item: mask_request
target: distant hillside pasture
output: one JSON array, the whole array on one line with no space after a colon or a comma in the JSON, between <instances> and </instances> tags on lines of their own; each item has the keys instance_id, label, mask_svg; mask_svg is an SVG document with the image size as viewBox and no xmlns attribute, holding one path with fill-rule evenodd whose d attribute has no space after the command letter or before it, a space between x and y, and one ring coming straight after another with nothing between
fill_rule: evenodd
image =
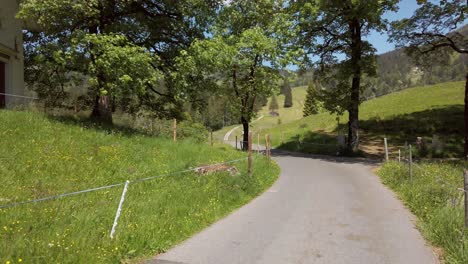
<instances>
[{"instance_id":1,"label":"distant hillside pasture","mask_svg":"<svg viewBox=\"0 0 468 264\"><path fill-rule=\"evenodd\" d=\"M252 129L253 133L257 133L264 130L277 126L279 124L287 124L294 121L301 119L303 116L303 108L304 102L306 95L306 91L307 87L296 87L292 88L293 102L293 106L288 108L284 108L284 102L285 96L281 94L276 97L278 102L279 108L276 112L278 113L278 116L274 116L270 115L269 107L268 107L271 100L271 97L268 101L267 105L261 109L258 113L256 118L263 116L263 118L251 124ZM239 125L235 125L227 127L215 132L216 139L222 140L225 134L230 130ZM242 126L236 130L231 134L230 140L234 140L236 135L240 138L242 134Z\"/></svg>"},{"instance_id":2,"label":"distant hillside pasture","mask_svg":"<svg viewBox=\"0 0 468 264\"><path fill-rule=\"evenodd\" d=\"M276 165L269 165L262 155L254 157L253 177L247 177L247 160L232 163L241 174L231 176L227 171L200 176L192 171L170 175L138 183L138 179L191 169L200 166L247 157L245 153L238 152L225 145L214 146L189 139L181 140L174 144L171 139L146 136L127 130L109 129L90 124L62 120L35 113L8 111L0 111L0 174L2 178L0 189L0 206L12 203L107 185L123 183L128 179L130 183L114 239L110 239L109 235L122 191L122 186L41 202L0 209L0 263L127 263L165 251L257 196L275 181L279 171Z\"/></svg>"},{"instance_id":3,"label":"distant hillside pasture","mask_svg":"<svg viewBox=\"0 0 468 264\"><path fill-rule=\"evenodd\" d=\"M364 102L360 107L360 148L365 154L382 156L383 150L383 137L387 137L392 154L397 155L398 148L403 148L405 141L414 145L417 137L423 137L427 146L431 144L433 135L437 135L442 142L442 152L415 153L422 157L460 157L463 152L463 96L464 82L450 82L429 86L412 88L380 97ZM337 134L346 134L347 115L339 117L340 125L338 126L337 116L326 112L321 113L262 131L271 134L273 145L285 149L316 153L336 154ZM318 145L305 145L299 146L298 141L306 143L314 143ZM282 133L284 137L284 142L280 142Z\"/></svg>"}]
</instances>

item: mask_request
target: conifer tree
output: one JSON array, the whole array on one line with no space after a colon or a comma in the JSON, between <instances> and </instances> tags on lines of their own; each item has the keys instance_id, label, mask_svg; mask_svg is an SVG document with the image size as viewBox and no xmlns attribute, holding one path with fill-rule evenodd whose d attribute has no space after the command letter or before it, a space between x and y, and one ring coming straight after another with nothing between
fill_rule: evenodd
<instances>
[{"instance_id":1,"label":"conifer tree","mask_svg":"<svg viewBox=\"0 0 468 264\"><path fill-rule=\"evenodd\" d=\"M284 103L284 107L287 108L292 107L293 105L292 90L290 86L288 81L286 79L283 85L283 93L285 97Z\"/></svg>"},{"instance_id":2,"label":"conifer tree","mask_svg":"<svg viewBox=\"0 0 468 264\"><path fill-rule=\"evenodd\" d=\"M307 90L306 101L305 99L303 114L304 117L314 114L317 114L318 112L317 101L318 103L318 94L314 84L310 83Z\"/></svg>"},{"instance_id":3,"label":"conifer tree","mask_svg":"<svg viewBox=\"0 0 468 264\"><path fill-rule=\"evenodd\" d=\"M270 112L276 112L274 111L278 110L279 107L277 99L275 95L273 95L270 103L269 108Z\"/></svg>"}]
</instances>

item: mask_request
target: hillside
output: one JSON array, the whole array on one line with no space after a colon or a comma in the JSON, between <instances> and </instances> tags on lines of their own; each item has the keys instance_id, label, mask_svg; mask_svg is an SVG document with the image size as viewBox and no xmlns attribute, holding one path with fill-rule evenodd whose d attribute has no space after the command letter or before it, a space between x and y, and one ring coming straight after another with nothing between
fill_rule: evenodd
<instances>
[{"instance_id":1,"label":"hillside","mask_svg":"<svg viewBox=\"0 0 468 264\"><path fill-rule=\"evenodd\" d=\"M268 164L263 156L254 156L253 178L246 175L247 162L243 160L231 163L241 174L233 176L225 172L200 176L186 169L247 157L244 153L236 152L229 147L220 145L212 147L204 142L198 143L190 139L180 140L176 143L168 138L146 136L129 130L103 128L92 124L51 117L35 113L7 111L0 111L0 174L2 178L0 189L0 263L30 262L37 263L119 263L145 256L152 256L165 250L185 239L247 202L271 185L278 175L277 167ZM115 186L92 192L36 203L24 204L2 209L3 205L115 184ZM109 235L122 191L125 180L131 181L117 229L115 239L110 239ZM140 179L156 176L147 182Z\"/></svg>"},{"instance_id":2,"label":"hillside","mask_svg":"<svg viewBox=\"0 0 468 264\"><path fill-rule=\"evenodd\" d=\"M285 124L301 119L303 116L303 106L306 95L306 91L307 87L303 87L298 87L292 88L293 106L288 108L284 108L284 95L280 93L277 97L279 108L276 112L279 114L279 117L270 116L269 105L271 98L268 101L267 105L262 108L257 114L256 118L263 117L252 124L256 131L271 128L276 126L280 123ZM224 135L230 130L240 125L232 125L224 128L215 132L214 135L217 140L223 140ZM235 136L241 137L242 131L241 127L240 127L231 134L230 140L234 140Z\"/></svg>"},{"instance_id":3,"label":"hillside","mask_svg":"<svg viewBox=\"0 0 468 264\"><path fill-rule=\"evenodd\" d=\"M416 65L411 58L408 57L403 49L397 49L378 55L376 59L377 65L377 78L363 78L364 83L368 84L369 88L363 91L363 97L366 98L380 96L411 87L426 85L431 85L445 82L458 81L464 80L468 67L468 55L452 52L448 58L441 60L439 59L445 56L439 54L435 54L430 59L430 65ZM300 72L292 84L298 86L306 85L313 80L313 72L308 71L306 72ZM468 35L468 24L458 30L461 34Z\"/></svg>"},{"instance_id":4,"label":"hillside","mask_svg":"<svg viewBox=\"0 0 468 264\"><path fill-rule=\"evenodd\" d=\"M403 147L405 140L414 145L417 137L424 137L429 145L434 134L438 134L443 142L443 153L434 154L437 156L458 157L462 154L463 130L463 96L464 82L450 82L441 84L423 87L416 87L397 92L364 102L360 108L360 124L361 150L370 155L381 155L383 150L383 137L387 135L392 150L397 152L397 147ZM286 149L325 153L336 154L336 138L339 133L346 134L347 129L345 125L347 121L346 115L339 118L340 124L338 128L337 117L326 112L321 113L269 129L262 133L271 133L273 145ZM318 144L320 145L298 145L298 141ZM281 141L282 133L284 137L284 145ZM253 125L253 130L257 131L257 126ZM320 144L331 144L330 146Z\"/></svg>"}]
</instances>

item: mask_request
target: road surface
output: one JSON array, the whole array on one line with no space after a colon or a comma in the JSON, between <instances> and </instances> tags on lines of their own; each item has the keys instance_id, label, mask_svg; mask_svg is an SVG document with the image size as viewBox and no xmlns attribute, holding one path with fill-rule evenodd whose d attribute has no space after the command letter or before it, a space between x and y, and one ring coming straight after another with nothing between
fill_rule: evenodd
<instances>
[{"instance_id":1,"label":"road surface","mask_svg":"<svg viewBox=\"0 0 468 264\"><path fill-rule=\"evenodd\" d=\"M390 263L428 264L437 263L437 259L414 226L412 216L371 171L373 165L361 160L328 158L277 152L275 158L282 170L280 177L271 188L248 204L207 228L195 236L149 262L155 264L294 264L324 263L368 264Z\"/></svg>"}]
</instances>

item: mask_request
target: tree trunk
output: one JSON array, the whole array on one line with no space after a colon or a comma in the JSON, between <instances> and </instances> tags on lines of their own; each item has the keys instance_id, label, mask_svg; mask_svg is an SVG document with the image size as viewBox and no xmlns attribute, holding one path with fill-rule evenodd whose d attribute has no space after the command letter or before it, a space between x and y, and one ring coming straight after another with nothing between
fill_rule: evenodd
<instances>
[{"instance_id":1,"label":"tree trunk","mask_svg":"<svg viewBox=\"0 0 468 264\"><path fill-rule=\"evenodd\" d=\"M91 118L94 119L99 122L103 123L112 124L112 108L107 95L102 95L100 96L96 96L92 112L91 114Z\"/></svg>"},{"instance_id":2,"label":"tree trunk","mask_svg":"<svg viewBox=\"0 0 468 264\"><path fill-rule=\"evenodd\" d=\"M358 150L359 138L358 132L359 128L359 106L360 84L360 77L354 77L352 81L351 92L351 99L348 111L349 112L348 133L348 138L347 147L350 152L355 152Z\"/></svg>"},{"instance_id":3,"label":"tree trunk","mask_svg":"<svg viewBox=\"0 0 468 264\"><path fill-rule=\"evenodd\" d=\"M466 75L465 91L464 106L464 121L465 125L464 138L464 159L467 160L468 160L468 72Z\"/></svg>"},{"instance_id":4,"label":"tree trunk","mask_svg":"<svg viewBox=\"0 0 468 264\"><path fill-rule=\"evenodd\" d=\"M243 127L243 137L242 141L243 141L241 145L243 151L247 151L248 149L249 130L249 122L246 118L242 116L241 118L241 122Z\"/></svg>"},{"instance_id":5,"label":"tree trunk","mask_svg":"<svg viewBox=\"0 0 468 264\"><path fill-rule=\"evenodd\" d=\"M109 95L100 95L101 90L104 86L105 82L106 82L104 74L98 70L96 76L98 84L96 88L96 93L98 93L95 98L92 112L90 117L100 123L112 124L112 109ZM93 51L95 45L91 44L89 47L90 51L91 61L94 66L98 69L100 68L96 67L96 60L98 59ZM99 34L98 25L94 25L89 28L89 32L95 34Z\"/></svg>"},{"instance_id":6,"label":"tree trunk","mask_svg":"<svg viewBox=\"0 0 468 264\"><path fill-rule=\"evenodd\" d=\"M352 153L358 151L359 139L358 131L359 129L359 114L360 92L361 70L362 43L361 32L361 27L360 22L356 17L349 22L349 29L352 37L351 42L351 62L353 69L353 75L351 89L350 99L348 107L349 118L348 127L348 133L347 150Z\"/></svg>"}]
</instances>

